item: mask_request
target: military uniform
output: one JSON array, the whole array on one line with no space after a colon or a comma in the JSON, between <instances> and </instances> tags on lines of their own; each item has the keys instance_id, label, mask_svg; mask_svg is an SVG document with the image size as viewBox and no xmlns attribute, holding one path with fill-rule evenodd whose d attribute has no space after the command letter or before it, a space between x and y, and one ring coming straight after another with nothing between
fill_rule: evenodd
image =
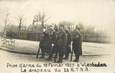
<instances>
[{"instance_id":1,"label":"military uniform","mask_svg":"<svg viewBox=\"0 0 115 73\"><path fill-rule=\"evenodd\" d=\"M52 50L51 48L50 54L48 60L52 60L52 56L55 55L54 58L54 62L56 62L57 54L57 50L58 52L57 47L57 32L59 31L55 30L54 29L52 36L51 35L52 43Z\"/></svg>"},{"instance_id":2,"label":"military uniform","mask_svg":"<svg viewBox=\"0 0 115 73\"><path fill-rule=\"evenodd\" d=\"M52 47L51 36L49 31L47 29L44 33L43 31L43 35L44 35L40 42L40 45L39 45L41 49L42 54L42 58L44 58L46 52L49 56L50 51Z\"/></svg>"},{"instance_id":3,"label":"military uniform","mask_svg":"<svg viewBox=\"0 0 115 73\"><path fill-rule=\"evenodd\" d=\"M78 62L79 60L79 56L82 55L82 37L79 30L77 29L75 29L72 34L72 39L73 43L72 44L73 50L75 54L75 60L74 61Z\"/></svg>"},{"instance_id":4,"label":"military uniform","mask_svg":"<svg viewBox=\"0 0 115 73\"><path fill-rule=\"evenodd\" d=\"M41 58L44 58L45 52L45 46L44 45L45 43L44 39L45 41L44 36L44 31L41 35L40 40L39 47L38 51L40 48L42 54ZM38 52L38 53L39 53L40 52Z\"/></svg>"},{"instance_id":5,"label":"military uniform","mask_svg":"<svg viewBox=\"0 0 115 73\"><path fill-rule=\"evenodd\" d=\"M57 40L56 44L58 52L58 56L59 58L58 62L62 62L64 54L64 51L66 46L66 42L67 40L65 31L61 29L61 30L58 31L57 36Z\"/></svg>"},{"instance_id":6,"label":"military uniform","mask_svg":"<svg viewBox=\"0 0 115 73\"><path fill-rule=\"evenodd\" d=\"M71 35L69 31L67 29L66 32L67 42L65 50L65 59L68 59L70 51L71 51Z\"/></svg>"}]
</instances>

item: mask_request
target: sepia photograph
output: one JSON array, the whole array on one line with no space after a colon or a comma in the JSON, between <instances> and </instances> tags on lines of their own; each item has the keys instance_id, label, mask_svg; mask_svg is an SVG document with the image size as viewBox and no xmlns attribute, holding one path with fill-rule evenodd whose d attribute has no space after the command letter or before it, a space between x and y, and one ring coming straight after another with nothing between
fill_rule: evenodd
<instances>
[{"instance_id":1,"label":"sepia photograph","mask_svg":"<svg viewBox=\"0 0 115 73\"><path fill-rule=\"evenodd\" d=\"M115 39L115 0L0 0L0 73L56 73L93 73L115 73Z\"/></svg>"}]
</instances>

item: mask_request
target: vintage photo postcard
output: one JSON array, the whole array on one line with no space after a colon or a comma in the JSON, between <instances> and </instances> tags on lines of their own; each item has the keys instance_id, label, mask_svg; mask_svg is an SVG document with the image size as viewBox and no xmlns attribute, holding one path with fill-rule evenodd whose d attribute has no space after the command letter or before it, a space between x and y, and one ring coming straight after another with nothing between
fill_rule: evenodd
<instances>
[{"instance_id":1,"label":"vintage photo postcard","mask_svg":"<svg viewBox=\"0 0 115 73\"><path fill-rule=\"evenodd\" d=\"M115 73L115 0L0 0L0 73Z\"/></svg>"}]
</instances>

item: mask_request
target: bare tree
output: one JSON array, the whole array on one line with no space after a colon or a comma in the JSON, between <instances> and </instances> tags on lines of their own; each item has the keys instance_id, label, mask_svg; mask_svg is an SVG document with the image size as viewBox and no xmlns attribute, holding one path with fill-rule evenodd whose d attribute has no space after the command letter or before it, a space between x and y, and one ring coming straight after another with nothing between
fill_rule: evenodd
<instances>
[{"instance_id":1,"label":"bare tree","mask_svg":"<svg viewBox=\"0 0 115 73\"><path fill-rule=\"evenodd\" d=\"M22 16L18 16L17 21L18 19L18 36L20 39L21 30L23 27L24 17Z\"/></svg>"},{"instance_id":2,"label":"bare tree","mask_svg":"<svg viewBox=\"0 0 115 73\"><path fill-rule=\"evenodd\" d=\"M9 13L7 12L5 16L4 23L3 36L4 37L6 37L6 30L8 23Z\"/></svg>"},{"instance_id":3,"label":"bare tree","mask_svg":"<svg viewBox=\"0 0 115 73\"><path fill-rule=\"evenodd\" d=\"M45 27L46 29L46 22L48 21L49 17L48 18L44 12L42 13L40 12L34 16L32 24L30 28L32 29L32 31L36 33L35 36L37 42L38 35L37 32L40 31L38 32L42 32Z\"/></svg>"},{"instance_id":4,"label":"bare tree","mask_svg":"<svg viewBox=\"0 0 115 73\"><path fill-rule=\"evenodd\" d=\"M38 14L34 16L33 23L34 26L36 22L37 24L40 23L42 27L42 28L46 28L46 22L48 21L49 17L48 18L44 12L42 13L39 12Z\"/></svg>"}]
</instances>

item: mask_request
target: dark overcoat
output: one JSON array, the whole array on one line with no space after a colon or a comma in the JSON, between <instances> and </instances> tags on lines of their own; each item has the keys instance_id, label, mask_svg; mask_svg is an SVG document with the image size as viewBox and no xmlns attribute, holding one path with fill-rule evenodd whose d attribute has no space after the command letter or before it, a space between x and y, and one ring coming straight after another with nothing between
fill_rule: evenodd
<instances>
[{"instance_id":1,"label":"dark overcoat","mask_svg":"<svg viewBox=\"0 0 115 73\"><path fill-rule=\"evenodd\" d=\"M57 41L56 39L57 46L64 48L66 46L67 42L66 32L65 31L59 30L57 34Z\"/></svg>"},{"instance_id":2,"label":"dark overcoat","mask_svg":"<svg viewBox=\"0 0 115 73\"><path fill-rule=\"evenodd\" d=\"M74 30L72 34L72 42L73 40L72 46L74 51L76 55L82 55L82 38L81 34L79 30Z\"/></svg>"},{"instance_id":3,"label":"dark overcoat","mask_svg":"<svg viewBox=\"0 0 115 73\"><path fill-rule=\"evenodd\" d=\"M41 40L40 41L40 45L39 45L41 49L45 49L46 52L49 52L52 46L51 37L49 33L45 32L43 32L43 36Z\"/></svg>"}]
</instances>

